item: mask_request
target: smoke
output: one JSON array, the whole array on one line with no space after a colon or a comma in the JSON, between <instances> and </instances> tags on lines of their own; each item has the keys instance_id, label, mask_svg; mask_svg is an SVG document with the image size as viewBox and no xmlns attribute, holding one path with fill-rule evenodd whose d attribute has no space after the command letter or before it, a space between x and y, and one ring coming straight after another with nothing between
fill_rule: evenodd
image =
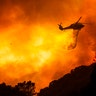
<instances>
[{"instance_id":1,"label":"smoke","mask_svg":"<svg viewBox=\"0 0 96 96\"><path fill-rule=\"evenodd\" d=\"M6 83L14 85L18 82L26 80L32 80L37 83L36 84L37 90L44 87L48 85L49 82L62 76L69 71L77 66L84 64L87 65L91 63L94 56L94 51L96 51L96 28L96 21L95 17L96 17L95 11L96 9L95 4L96 6L96 1L94 0L46 0L48 1L42 0L0 0L0 54L0 75L1 77L0 82L6 82ZM80 22L85 23L87 23L83 29L79 31L68 30L64 31L60 31L57 24L62 22L63 26L67 26L77 21L80 16L82 16L82 18ZM66 50L69 49L71 50Z\"/></svg>"}]
</instances>

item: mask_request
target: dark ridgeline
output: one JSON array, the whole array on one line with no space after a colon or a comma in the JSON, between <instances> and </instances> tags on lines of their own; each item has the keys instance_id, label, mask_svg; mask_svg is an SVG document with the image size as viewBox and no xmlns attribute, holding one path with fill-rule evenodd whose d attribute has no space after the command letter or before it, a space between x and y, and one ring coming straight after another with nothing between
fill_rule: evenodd
<instances>
[{"instance_id":1,"label":"dark ridgeline","mask_svg":"<svg viewBox=\"0 0 96 96\"><path fill-rule=\"evenodd\" d=\"M52 81L49 85L50 86L43 89L42 88L38 94L38 96L96 96L96 63L95 63L89 66L81 66L76 68L69 73L64 76L58 80L56 80Z\"/></svg>"},{"instance_id":2,"label":"dark ridgeline","mask_svg":"<svg viewBox=\"0 0 96 96\"><path fill-rule=\"evenodd\" d=\"M35 83L33 83L30 81L27 82L25 81L21 83L18 83L15 87L9 86L11 85L7 85L4 83L0 84L0 96L31 96L35 95Z\"/></svg>"},{"instance_id":3,"label":"dark ridgeline","mask_svg":"<svg viewBox=\"0 0 96 96\"><path fill-rule=\"evenodd\" d=\"M21 83L19 83L15 86L13 87L9 85L7 85L4 83L0 84L0 96L35 96L33 95L38 96L96 96L96 63L95 63L88 66L82 66L78 67L73 70L71 70L71 72L65 75L61 78L57 80L52 81L49 85L50 86L43 89L42 88L38 94L35 91L35 83L34 83L30 81L27 82L25 81Z\"/></svg>"}]
</instances>

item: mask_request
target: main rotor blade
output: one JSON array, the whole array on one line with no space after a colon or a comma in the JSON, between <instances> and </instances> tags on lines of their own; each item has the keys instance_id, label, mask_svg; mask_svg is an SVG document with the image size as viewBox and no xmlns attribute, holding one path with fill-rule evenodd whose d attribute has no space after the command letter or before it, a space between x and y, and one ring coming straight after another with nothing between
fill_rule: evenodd
<instances>
[{"instance_id":1,"label":"main rotor blade","mask_svg":"<svg viewBox=\"0 0 96 96\"><path fill-rule=\"evenodd\" d=\"M78 23L82 17L80 17L76 23Z\"/></svg>"}]
</instances>

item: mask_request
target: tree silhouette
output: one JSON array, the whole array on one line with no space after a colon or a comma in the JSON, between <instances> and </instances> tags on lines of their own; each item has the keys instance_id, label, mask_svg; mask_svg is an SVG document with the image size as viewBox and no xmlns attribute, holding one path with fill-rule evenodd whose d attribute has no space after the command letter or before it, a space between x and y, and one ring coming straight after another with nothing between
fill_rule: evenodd
<instances>
[{"instance_id":1,"label":"tree silhouette","mask_svg":"<svg viewBox=\"0 0 96 96\"><path fill-rule=\"evenodd\" d=\"M26 81L28 82L25 81L20 83L19 82L16 86L15 84L15 87L9 86L11 85L7 85L4 83L0 84L0 96L32 96L36 94L35 89L35 83L34 83L30 81Z\"/></svg>"},{"instance_id":2,"label":"tree silhouette","mask_svg":"<svg viewBox=\"0 0 96 96\"><path fill-rule=\"evenodd\" d=\"M27 82L25 81L22 83L18 83L15 87L15 89L20 91L21 93L26 95L27 96L32 96L36 94L35 91L35 83L33 83L30 81Z\"/></svg>"}]
</instances>

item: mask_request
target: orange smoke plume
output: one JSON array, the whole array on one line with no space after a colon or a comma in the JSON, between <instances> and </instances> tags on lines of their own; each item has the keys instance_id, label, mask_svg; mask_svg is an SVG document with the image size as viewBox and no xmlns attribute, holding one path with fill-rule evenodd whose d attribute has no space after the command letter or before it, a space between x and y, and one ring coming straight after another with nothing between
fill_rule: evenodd
<instances>
[{"instance_id":1,"label":"orange smoke plume","mask_svg":"<svg viewBox=\"0 0 96 96\"><path fill-rule=\"evenodd\" d=\"M73 68L82 64L86 64L87 65L91 63L93 56L95 50L96 52L96 40L95 38L96 34L95 30L96 24L95 19L96 1L94 0L51 0L46 0L48 1L40 0L39 1L33 0L21 0L2 0L4 1L0 1L0 14L1 12L0 19L0 71L0 75L1 77L0 82L6 82L6 83L14 85L18 82L26 80L31 80L35 82L37 86L37 90L44 87L48 85L49 82L62 76ZM76 31L70 30L60 31L57 24L61 22L62 20L63 26L66 26L77 21L80 16L82 16L81 22L86 23L85 28L80 31Z\"/></svg>"}]
</instances>

